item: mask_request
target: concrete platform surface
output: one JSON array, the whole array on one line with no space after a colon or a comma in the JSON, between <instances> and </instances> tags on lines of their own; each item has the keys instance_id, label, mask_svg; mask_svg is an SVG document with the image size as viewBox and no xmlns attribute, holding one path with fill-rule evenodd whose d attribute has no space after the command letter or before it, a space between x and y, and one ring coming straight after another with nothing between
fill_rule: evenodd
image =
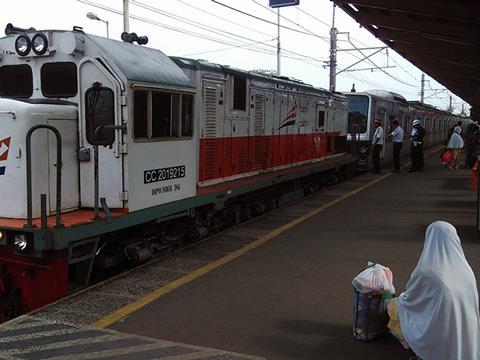
<instances>
[{"instance_id":1,"label":"concrete platform surface","mask_svg":"<svg viewBox=\"0 0 480 360\"><path fill-rule=\"evenodd\" d=\"M476 229L476 194L469 189L469 170L451 172L441 165L437 154L426 159L425 171L417 173L402 172L388 175L374 185L327 208L254 250L170 292L110 326L111 329L140 335L205 346L281 360L334 359L407 359L412 355L389 336L367 343L352 340L352 300L351 279L371 260L392 268L398 294L404 288L421 252L426 226L436 220L444 220L452 223L458 230L467 257L476 275L480 270L480 246ZM301 202L302 207L315 206L316 196Z\"/></svg>"}]
</instances>

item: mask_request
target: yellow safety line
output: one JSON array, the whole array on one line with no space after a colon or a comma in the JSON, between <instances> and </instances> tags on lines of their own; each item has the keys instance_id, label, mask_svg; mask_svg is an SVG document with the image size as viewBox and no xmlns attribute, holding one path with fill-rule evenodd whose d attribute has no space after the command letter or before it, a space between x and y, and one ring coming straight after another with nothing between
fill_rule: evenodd
<instances>
[{"instance_id":1,"label":"yellow safety line","mask_svg":"<svg viewBox=\"0 0 480 360\"><path fill-rule=\"evenodd\" d=\"M164 286L125 306L97 321L92 325L101 328L105 328L136 311L164 295L192 281L229 262L262 245L288 230L312 217L326 209L368 188L391 175L390 172L368 183L363 186L344 195L294 220L287 224L283 225L244 247L235 251L224 257L192 272Z\"/></svg>"}]
</instances>

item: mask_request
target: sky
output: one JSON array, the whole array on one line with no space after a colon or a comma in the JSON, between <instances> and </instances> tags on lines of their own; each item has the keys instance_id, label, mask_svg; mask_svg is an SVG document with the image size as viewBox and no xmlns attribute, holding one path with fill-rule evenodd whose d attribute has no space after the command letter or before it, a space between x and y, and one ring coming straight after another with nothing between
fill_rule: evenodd
<instances>
[{"instance_id":1,"label":"sky","mask_svg":"<svg viewBox=\"0 0 480 360\"><path fill-rule=\"evenodd\" d=\"M268 0L130 0L130 31L150 38L147 46L156 48L171 56L182 56L199 59L246 70L277 70L277 10L268 7ZM339 32L338 41L336 91L349 91L354 83L357 92L375 89L387 90L401 94L408 100L420 100L421 71L391 49L385 49L370 58L375 65L366 61L350 66L362 58L360 51L344 51L353 48L377 48L386 46L337 7L335 14L335 25ZM329 33L332 25L333 3L329 0L300 0L300 5L280 8L281 75L294 78L321 88L329 89ZM109 22L109 37L119 40L123 29L123 0L16 0L12 2L4 1L0 15L0 30L10 22L19 27L42 29L72 29L74 25L83 27L84 31L95 35L106 36L106 23L86 18L87 12L93 12L100 18ZM454 112L459 114L463 106L467 114L470 106L426 74L425 102L443 109L448 109L451 94ZM366 55L380 49L360 50Z\"/></svg>"}]
</instances>

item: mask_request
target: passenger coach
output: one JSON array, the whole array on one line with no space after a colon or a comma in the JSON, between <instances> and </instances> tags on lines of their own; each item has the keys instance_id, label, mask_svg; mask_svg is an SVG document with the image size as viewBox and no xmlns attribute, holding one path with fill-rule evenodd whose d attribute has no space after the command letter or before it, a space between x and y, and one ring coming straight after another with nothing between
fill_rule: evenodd
<instances>
[{"instance_id":1,"label":"passenger coach","mask_svg":"<svg viewBox=\"0 0 480 360\"><path fill-rule=\"evenodd\" d=\"M412 123L414 119L420 119L426 131L425 143L424 147L432 146L443 142L447 136L448 130L459 120L465 119L429 105L416 102L409 102L402 96L393 92L378 90L369 90L371 91L344 93L348 100L348 123L349 133L348 138L350 147L354 147L353 151L358 154L359 158L358 164L359 170L369 170L369 157L371 153L371 145L375 130L374 123L376 119L381 120L385 135L384 146L380 155L387 163L393 160L392 138L388 136L392 121L397 120L405 132L405 136L403 144L403 153L409 151L410 143L410 134L412 130Z\"/></svg>"}]
</instances>

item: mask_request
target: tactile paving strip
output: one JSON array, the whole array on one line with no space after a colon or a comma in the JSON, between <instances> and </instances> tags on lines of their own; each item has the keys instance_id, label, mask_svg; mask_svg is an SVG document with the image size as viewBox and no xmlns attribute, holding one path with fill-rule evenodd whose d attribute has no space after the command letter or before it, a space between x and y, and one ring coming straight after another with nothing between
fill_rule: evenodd
<instances>
[{"instance_id":1,"label":"tactile paving strip","mask_svg":"<svg viewBox=\"0 0 480 360\"><path fill-rule=\"evenodd\" d=\"M261 358L218 350L127 334L114 331L51 321L33 317L24 316L4 324L0 326L0 359L26 359L30 360L45 359L56 359L60 360L75 359L129 360L133 359L138 360L158 359L173 360L257 360Z\"/></svg>"}]
</instances>

